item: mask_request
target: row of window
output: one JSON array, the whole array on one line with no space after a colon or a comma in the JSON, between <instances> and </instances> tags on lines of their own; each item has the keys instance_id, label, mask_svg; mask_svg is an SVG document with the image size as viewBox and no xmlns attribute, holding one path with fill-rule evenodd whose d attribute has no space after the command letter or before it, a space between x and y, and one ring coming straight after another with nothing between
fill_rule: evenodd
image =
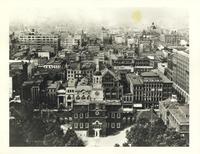
<instances>
[{"instance_id":1,"label":"row of window","mask_svg":"<svg viewBox=\"0 0 200 154\"><path fill-rule=\"evenodd\" d=\"M89 123L84 123L86 124L82 123L74 123L74 128L78 129L79 128L83 129L84 128L89 128ZM121 123L107 123L107 128L120 128L121 127Z\"/></svg>"},{"instance_id":2,"label":"row of window","mask_svg":"<svg viewBox=\"0 0 200 154\"><path fill-rule=\"evenodd\" d=\"M78 113L80 114L76 113L75 112L74 117L75 119L80 118L78 117L83 118L84 117L84 113ZM89 113L85 113L85 118L88 118L89 117Z\"/></svg>"},{"instance_id":3,"label":"row of window","mask_svg":"<svg viewBox=\"0 0 200 154\"><path fill-rule=\"evenodd\" d=\"M84 113L75 113L74 116L75 119L80 118L82 119L84 117ZM119 113L111 113L110 116L112 118L121 118L121 114ZM88 118L89 117L89 113L85 113L85 118Z\"/></svg>"}]
</instances>

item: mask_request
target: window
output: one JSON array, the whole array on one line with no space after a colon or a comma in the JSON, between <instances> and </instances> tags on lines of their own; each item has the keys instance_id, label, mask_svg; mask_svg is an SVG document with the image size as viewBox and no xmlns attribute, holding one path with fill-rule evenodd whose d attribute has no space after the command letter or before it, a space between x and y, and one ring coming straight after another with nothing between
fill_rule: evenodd
<instances>
[{"instance_id":1,"label":"window","mask_svg":"<svg viewBox=\"0 0 200 154\"><path fill-rule=\"evenodd\" d=\"M74 123L74 128L78 128L78 123Z\"/></svg>"},{"instance_id":2,"label":"window","mask_svg":"<svg viewBox=\"0 0 200 154\"><path fill-rule=\"evenodd\" d=\"M117 113L117 118L120 118L121 116L121 114L119 113Z\"/></svg>"},{"instance_id":3,"label":"window","mask_svg":"<svg viewBox=\"0 0 200 154\"><path fill-rule=\"evenodd\" d=\"M112 113L111 116L113 118L115 118L115 113Z\"/></svg>"},{"instance_id":4,"label":"window","mask_svg":"<svg viewBox=\"0 0 200 154\"><path fill-rule=\"evenodd\" d=\"M117 123L117 128L120 128L120 123Z\"/></svg>"},{"instance_id":5,"label":"window","mask_svg":"<svg viewBox=\"0 0 200 154\"><path fill-rule=\"evenodd\" d=\"M74 118L78 118L78 113L75 113L74 116Z\"/></svg>"},{"instance_id":6,"label":"window","mask_svg":"<svg viewBox=\"0 0 200 154\"><path fill-rule=\"evenodd\" d=\"M111 128L115 128L115 123L111 123Z\"/></svg>"},{"instance_id":7,"label":"window","mask_svg":"<svg viewBox=\"0 0 200 154\"><path fill-rule=\"evenodd\" d=\"M108 121L107 126L108 129L110 127L110 123Z\"/></svg>"},{"instance_id":8,"label":"window","mask_svg":"<svg viewBox=\"0 0 200 154\"><path fill-rule=\"evenodd\" d=\"M80 98L79 94L76 98L78 101Z\"/></svg>"},{"instance_id":9,"label":"window","mask_svg":"<svg viewBox=\"0 0 200 154\"><path fill-rule=\"evenodd\" d=\"M85 117L88 118L89 117L89 113L85 113Z\"/></svg>"},{"instance_id":10,"label":"window","mask_svg":"<svg viewBox=\"0 0 200 154\"><path fill-rule=\"evenodd\" d=\"M80 128L83 128L83 123L80 123Z\"/></svg>"},{"instance_id":11,"label":"window","mask_svg":"<svg viewBox=\"0 0 200 154\"><path fill-rule=\"evenodd\" d=\"M89 123L85 123L85 128L89 128Z\"/></svg>"},{"instance_id":12,"label":"window","mask_svg":"<svg viewBox=\"0 0 200 154\"><path fill-rule=\"evenodd\" d=\"M83 118L83 113L80 113L80 118Z\"/></svg>"}]
</instances>

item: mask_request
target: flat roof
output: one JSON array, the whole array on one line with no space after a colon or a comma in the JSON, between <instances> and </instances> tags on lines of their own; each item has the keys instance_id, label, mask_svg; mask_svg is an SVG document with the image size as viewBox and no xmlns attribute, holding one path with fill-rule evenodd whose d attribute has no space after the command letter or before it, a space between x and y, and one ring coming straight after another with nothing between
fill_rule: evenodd
<instances>
[{"instance_id":1,"label":"flat roof","mask_svg":"<svg viewBox=\"0 0 200 154\"><path fill-rule=\"evenodd\" d=\"M138 84L143 84L143 82L140 76L139 76L135 74L127 74L127 78L131 83L135 85Z\"/></svg>"},{"instance_id":2,"label":"flat roof","mask_svg":"<svg viewBox=\"0 0 200 154\"><path fill-rule=\"evenodd\" d=\"M179 124L189 124L189 118L185 117L183 113L180 113L182 112L178 109L169 109L169 112L172 114Z\"/></svg>"}]
</instances>

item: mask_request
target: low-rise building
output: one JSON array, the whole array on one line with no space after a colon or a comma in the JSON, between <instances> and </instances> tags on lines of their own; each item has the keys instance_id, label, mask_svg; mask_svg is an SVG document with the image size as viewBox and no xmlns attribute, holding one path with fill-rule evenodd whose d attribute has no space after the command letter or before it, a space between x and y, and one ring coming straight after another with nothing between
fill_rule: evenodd
<instances>
[{"instance_id":1,"label":"low-rise building","mask_svg":"<svg viewBox=\"0 0 200 154\"><path fill-rule=\"evenodd\" d=\"M177 99L174 99L173 97L168 99L167 99L160 102L159 110L159 114L162 119L166 125L170 128L175 128L176 131L186 136L187 138L189 135L189 104L179 105L181 104L177 103Z\"/></svg>"},{"instance_id":2,"label":"low-rise building","mask_svg":"<svg viewBox=\"0 0 200 154\"><path fill-rule=\"evenodd\" d=\"M121 125L122 121L122 113L121 104L118 100L112 101L104 100L106 101L93 101L89 103L84 102L80 103L75 103L73 109L74 113L73 118L73 127L75 131L83 136L92 136L96 137L105 136L115 132L116 131L121 130L123 126Z\"/></svg>"}]
</instances>

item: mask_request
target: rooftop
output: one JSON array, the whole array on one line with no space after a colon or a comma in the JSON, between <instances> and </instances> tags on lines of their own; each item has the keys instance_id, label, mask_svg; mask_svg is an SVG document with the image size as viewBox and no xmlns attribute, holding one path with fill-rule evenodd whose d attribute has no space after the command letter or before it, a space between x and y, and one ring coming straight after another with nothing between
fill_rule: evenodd
<instances>
[{"instance_id":1,"label":"rooftop","mask_svg":"<svg viewBox=\"0 0 200 154\"><path fill-rule=\"evenodd\" d=\"M164 83L174 83L172 81L167 78L164 74L157 69L155 69L151 71L159 75Z\"/></svg>"},{"instance_id":2,"label":"rooftop","mask_svg":"<svg viewBox=\"0 0 200 154\"><path fill-rule=\"evenodd\" d=\"M160 76L156 73L151 71L149 72L145 72L141 73L141 76L144 77L155 77Z\"/></svg>"},{"instance_id":3,"label":"rooftop","mask_svg":"<svg viewBox=\"0 0 200 154\"><path fill-rule=\"evenodd\" d=\"M174 117L179 124L189 124L189 117L186 117L184 113L182 111L181 113L180 107L177 109L169 109L169 111Z\"/></svg>"},{"instance_id":4,"label":"rooftop","mask_svg":"<svg viewBox=\"0 0 200 154\"><path fill-rule=\"evenodd\" d=\"M140 84L138 85L143 84L143 82L140 76L135 74L127 74L127 78L129 82L131 82L133 85Z\"/></svg>"}]
</instances>

